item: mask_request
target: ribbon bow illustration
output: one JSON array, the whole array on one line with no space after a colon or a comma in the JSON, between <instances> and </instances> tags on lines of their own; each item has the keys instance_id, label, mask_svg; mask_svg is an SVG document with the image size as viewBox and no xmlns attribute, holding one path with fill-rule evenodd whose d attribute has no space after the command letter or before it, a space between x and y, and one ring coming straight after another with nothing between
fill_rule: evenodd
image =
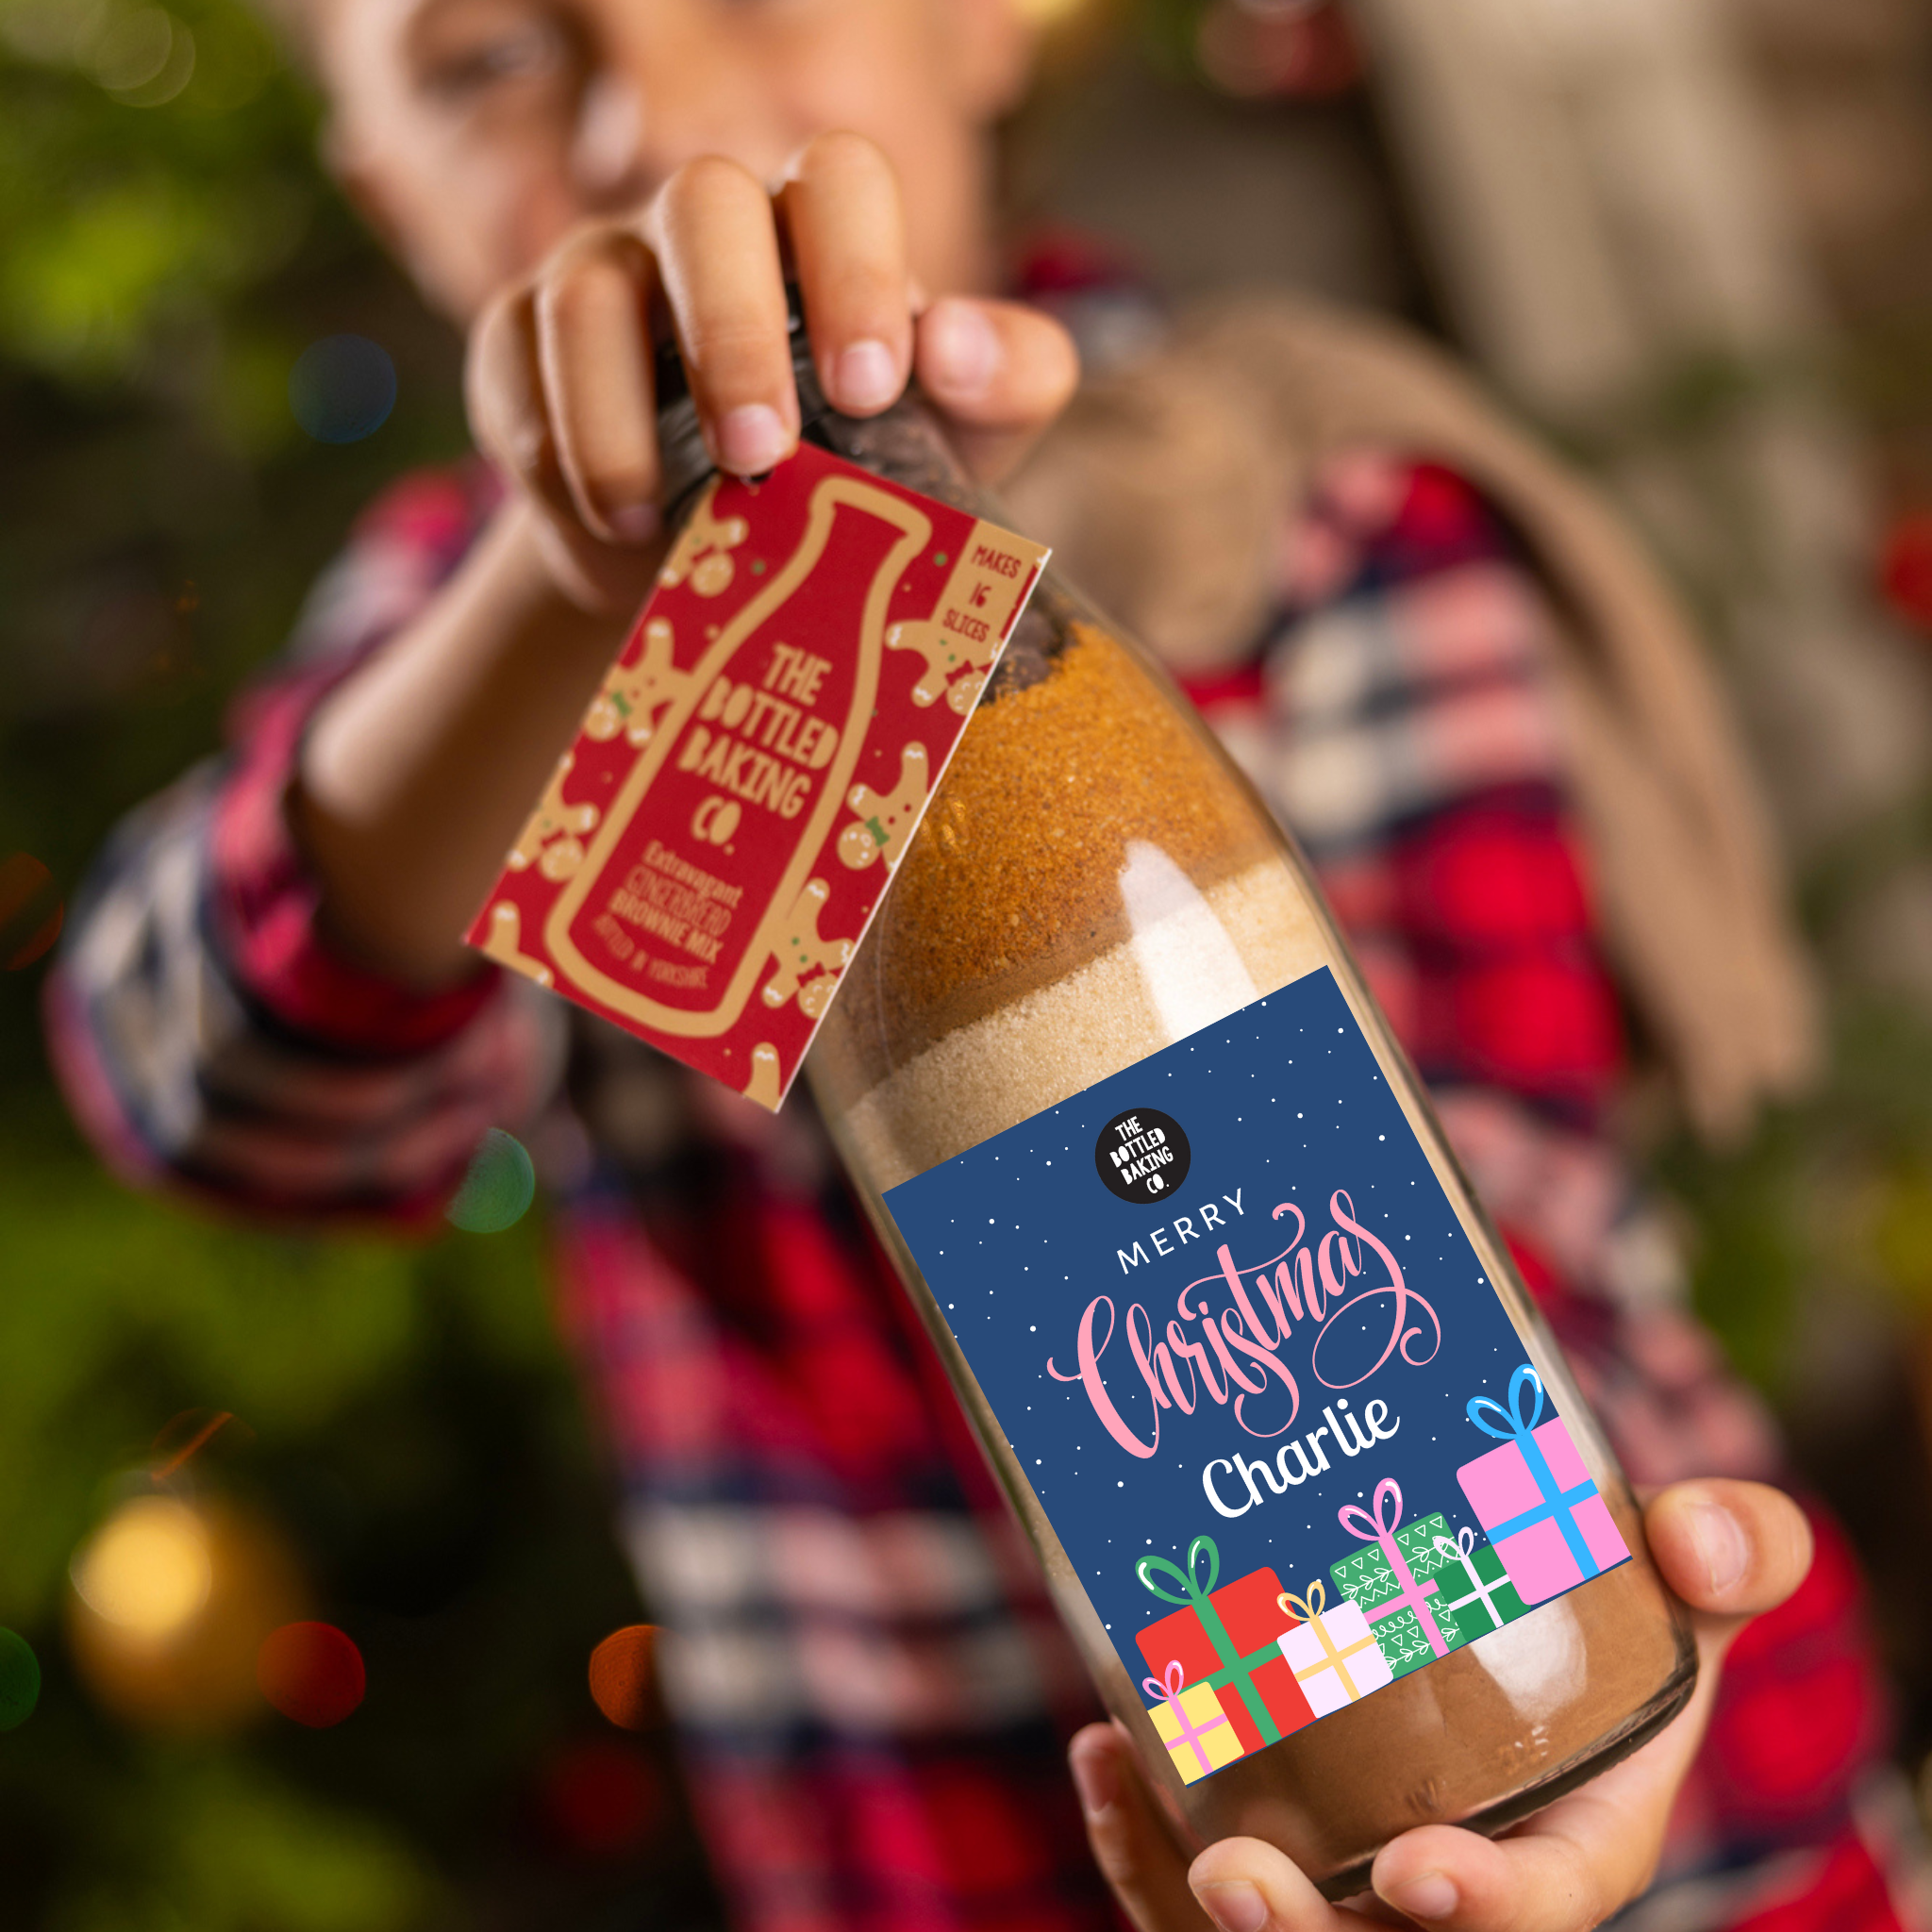
<instances>
[{"instance_id":1,"label":"ribbon bow illustration","mask_svg":"<svg viewBox=\"0 0 1932 1932\"><path fill-rule=\"evenodd\" d=\"M1137 1577L1154 1595L1178 1607L1199 1608L1217 1586L1219 1574L1219 1549L1212 1539L1202 1535L1192 1540L1187 1553L1185 1570L1164 1557L1153 1556L1140 1557L1135 1565ZM1152 1579L1154 1573L1169 1576L1181 1586L1184 1594L1176 1596ZM1206 1582L1201 1581L1197 1574L1204 1557L1207 1565Z\"/></svg>"},{"instance_id":2,"label":"ribbon bow illustration","mask_svg":"<svg viewBox=\"0 0 1932 1932\"><path fill-rule=\"evenodd\" d=\"M1318 1579L1307 1586L1306 1600L1285 1591L1277 1597L1277 1606L1306 1624L1312 1624L1324 1614L1325 1604L1325 1584Z\"/></svg>"},{"instance_id":3,"label":"ribbon bow illustration","mask_svg":"<svg viewBox=\"0 0 1932 1932\"><path fill-rule=\"evenodd\" d=\"M1475 1532L1465 1525L1454 1541L1439 1534L1434 1540L1434 1550L1445 1560L1461 1559L1473 1588L1471 1595L1446 1602L1451 1612L1463 1608L1471 1602L1480 1600L1494 1627L1499 1629L1506 1621L1494 1603L1494 1593L1507 1585L1507 1580L1493 1584L1486 1582L1479 1574L1473 1560L1475 1539Z\"/></svg>"},{"instance_id":4,"label":"ribbon bow illustration","mask_svg":"<svg viewBox=\"0 0 1932 1932\"><path fill-rule=\"evenodd\" d=\"M1524 1362L1514 1371L1508 1390L1508 1410L1489 1397L1472 1397L1466 1406L1469 1418L1483 1432L1500 1441L1520 1442L1529 1437L1541 1420L1545 1398L1544 1388L1534 1366ZM1524 1391L1533 1394L1534 1404L1526 1417L1524 1413ZM1498 1418L1506 1426L1498 1426L1484 1418L1485 1409Z\"/></svg>"},{"instance_id":5,"label":"ribbon bow illustration","mask_svg":"<svg viewBox=\"0 0 1932 1932\"><path fill-rule=\"evenodd\" d=\"M1419 1585L1394 1536L1402 1518L1402 1491L1394 1478L1383 1478L1377 1485L1372 1502L1373 1515L1355 1505L1343 1505L1337 1513L1341 1525L1361 1540L1377 1542L1389 1563L1397 1586L1397 1596L1364 1612L1370 1624L1407 1608L1413 1611L1424 1636L1436 1657L1445 1656L1448 1646L1426 1599L1440 1591L1435 1579Z\"/></svg>"},{"instance_id":6,"label":"ribbon bow illustration","mask_svg":"<svg viewBox=\"0 0 1932 1932\"><path fill-rule=\"evenodd\" d=\"M1345 1658L1362 1650L1377 1648L1373 1635L1338 1649L1323 1619L1325 1604L1325 1585L1319 1579L1307 1586L1306 1599L1285 1591L1277 1597L1277 1606L1296 1617L1313 1633L1324 1653L1320 1662L1295 1672L1298 1682L1330 1668L1334 1669L1350 1702L1358 1701L1363 1693L1357 1688L1348 1669ZM1284 1655L1287 1639L1283 1638Z\"/></svg>"},{"instance_id":7,"label":"ribbon bow illustration","mask_svg":"<svg viewBox=\"0 0 1932 1932\"><path fill-rule=\"evenodd\" d=\"M1185 1744L1192 1748L1203 1775L1215 1768L1201 1740L1215 1727L1228 1724L1225 1714L1219 1714L1198 1726L1193 1724L1180 1701L1185 1683L1185 1674L1180 1661L1174 1658L1167 1666L1164 1682L1150 1675L1143 1679L1143 1690L1152 1697L1164 1701L1177 1728L1174 1738L1163 1740L1171 1747Z\"/></svg>"},{"instance_id":8,"label":"ribbon bow illustration","mask_svg":"<svg viewBox=\"0 0 1932 1932\"><path fill-rule=\"evenodd\" d=\"M1507 1411L1489 1397L1473 1397L1467 1405L1468 1419L1484 1433L1513 1446L1521 1453L1543 1502L1505 1523L1488 1525L1491 1542L1499 1546L1506 1539L1548 1519L1555 1521L1583 1577L1593 1577L1602 1572L1573 1514L1573 1505L1597 1493L1594 1484L1588 1480L1566 1491L1560 1485L1535 1433L1543 1410L1545 1391L1534 1366L1524 1362L1514 1371L1509 1384ZM1487 1419L1483 1411L1491 1412L1508 1426L1498 1426ZM1533 1406L1524 1413L1524 1391L1533 1394Z\"/></svg>"},{"instance_id":9,"label":"ribbon bow illustration","mask_svg":"<svg viewBox=\"0 0 1932 1932\"><path fill-rule=\"evenodd\" d=\"M1222 1663L1204 1682L1218 1690L1224 1685L1235 1684L1265 1743L1279 1741L1281 1731L1251 1673L1281 1656L1275 1640L1247 1657L1241 1656L1211 1598L1219 1578L1219 1549L1211 1538L1200 1535L1189 1544L1184 1568L1161 1557L1144 1556L1136 1560L1135 1574L1143 1587L1162 1601L1193 1610ZM1157 1578L1170 1578L1181 1588L1178 1595Z\"/></svg>"}]
</instances>

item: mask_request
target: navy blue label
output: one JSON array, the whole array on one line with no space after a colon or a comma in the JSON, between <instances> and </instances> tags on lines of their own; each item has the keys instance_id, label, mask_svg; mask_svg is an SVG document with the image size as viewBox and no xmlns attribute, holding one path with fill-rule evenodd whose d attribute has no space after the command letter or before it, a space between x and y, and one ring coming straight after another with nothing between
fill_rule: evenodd
<instances>
[{"instance_id":1,"label":"navy blue label","mask_svg":"<svg viewBox=\"0 0 1932 1932\"><path fill-rule=\"evenodd\" d=\"M1185 1779L1191 1781L1485 1635L1629 1554L1332 974L1324 969L889 1192L887 1203Z\"/></svg>"}]
</instances>

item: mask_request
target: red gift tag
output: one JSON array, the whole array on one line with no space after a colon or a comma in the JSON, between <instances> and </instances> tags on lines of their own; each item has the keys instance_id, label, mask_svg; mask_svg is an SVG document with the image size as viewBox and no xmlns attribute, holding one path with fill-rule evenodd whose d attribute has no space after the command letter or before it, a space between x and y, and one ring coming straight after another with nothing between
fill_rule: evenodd
<instances>
[{"instance_id":1,"label":"red gift tag","mask_svg":"<svg viewBox=\"0 0 1932 1932\"><path fill-rule=\"evenodd\" d=\"M770 1108L779 1106L1045 562L1044 548L808 446L758 484L720 477L700 499L653 594L467 937L471 944Z\"/></svg>"}]
</instances>

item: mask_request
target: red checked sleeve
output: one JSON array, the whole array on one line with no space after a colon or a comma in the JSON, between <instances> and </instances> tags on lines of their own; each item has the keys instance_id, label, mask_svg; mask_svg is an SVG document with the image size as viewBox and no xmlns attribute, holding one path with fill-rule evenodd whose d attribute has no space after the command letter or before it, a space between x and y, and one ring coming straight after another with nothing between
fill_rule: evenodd
<instances>
[{"instance_id":1,"label":"red checked sleeve","mask_svg":"<svg viewBox=\"0 0 1932 1932\"><path fill-rule=\"evenodd\" d=\"M291 834L286 805L303 729L321 698L362 657L423 607L459 559L490 500L474 476L413 478L375 508L313 600L287 668L237 705L230 753L192 774L121 826L79 895L46 1000L54 1062L75 1115L107 1158L131 1177L182 1189L234 1208L281 1218L421 1223L438 1213L486 1128L525 1120L546 1095L560 1067L560 1024L540 998L486 967L455 990L425 996L341 957L318 930L319 888Z\"/></svg>"},{"instance_id":2,"label":"red checked sleeve","mask_svg":"<svg viewBox=\"0 0 1932 1932\"><path fill-rule=\"evenodd\" d=\"M1299 838L1379 1000L1429 1086L1452 1142L1607 1416L1638 1479L1664 1481L1693 1469L1760 1474L1771 1463L1770 1432L1756 1403L1727 1376L1681 1307L1682 1278L1668 1228L1603 1125L1629 1070L1620 1001L1599 936L1585 844L1567 796L1559 720L1548 673L1554 618L1544 583L1504 523L1470 483L1440 465L1366 451L1331 463L1284 541L1280 616L1253 665L1201 698L1205 710Z\"/></svg>"}]
</instances>

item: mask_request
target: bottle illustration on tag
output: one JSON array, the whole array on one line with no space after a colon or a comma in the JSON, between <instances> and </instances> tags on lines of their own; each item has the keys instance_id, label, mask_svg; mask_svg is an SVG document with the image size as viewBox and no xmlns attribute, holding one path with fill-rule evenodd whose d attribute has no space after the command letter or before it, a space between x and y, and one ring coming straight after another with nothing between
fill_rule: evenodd
<instances>
[{"instance_id":1,"label":"bottle illustration on tag","mask_svg":"<svg viewBox=\"0 0 1932 1932\"><path fill-rule=\"evenodd\" d=\"M717 479L701 492L627 645L611 668L471 933L472 943L771 1108L778 1107L970 717L976 695L1036 583L1044 551L987 523L808 447L758 483Z\"/></svg>"}]
</instances>

